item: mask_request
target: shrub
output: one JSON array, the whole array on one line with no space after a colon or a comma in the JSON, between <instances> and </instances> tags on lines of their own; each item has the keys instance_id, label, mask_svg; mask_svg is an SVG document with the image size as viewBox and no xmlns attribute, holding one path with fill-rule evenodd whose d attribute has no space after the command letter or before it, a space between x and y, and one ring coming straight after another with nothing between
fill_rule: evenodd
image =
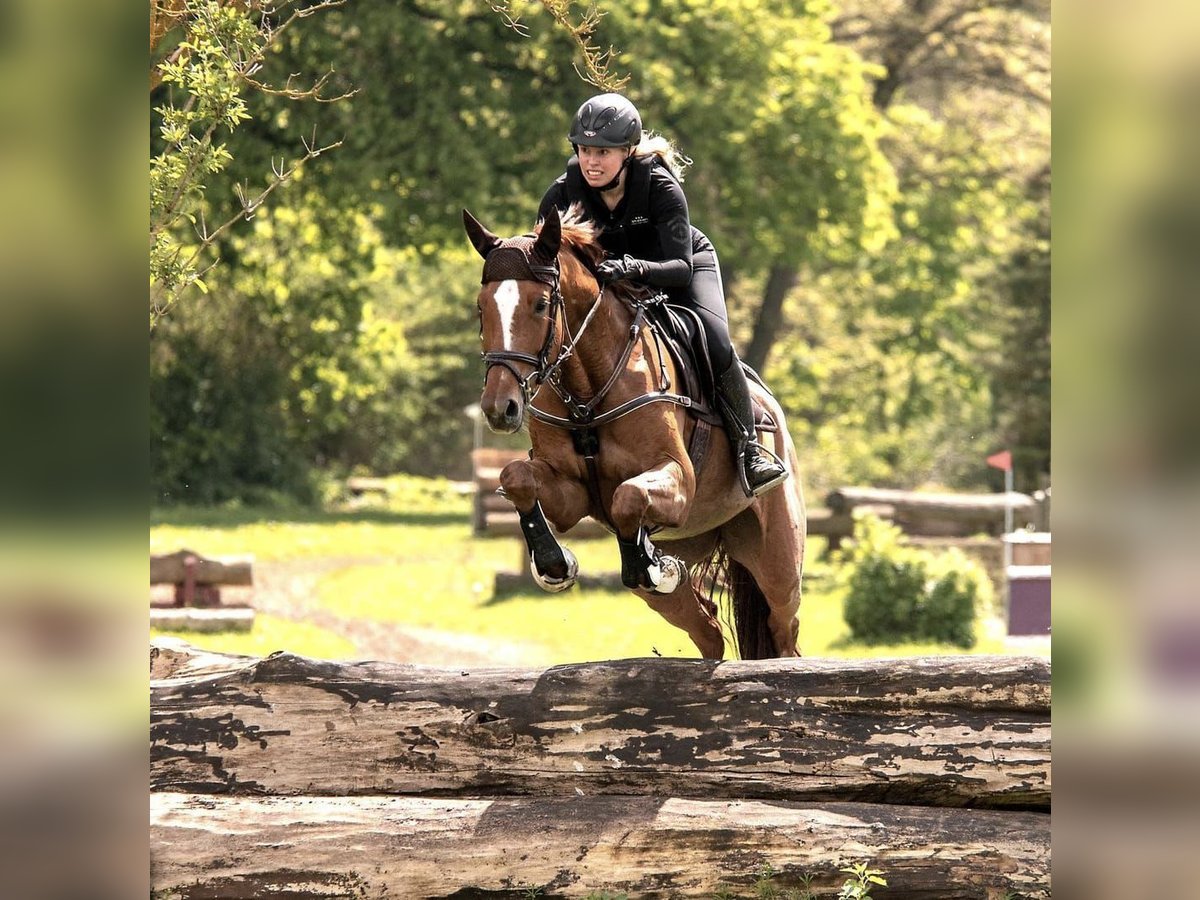
<instances>
[{"instance_id":1,"label":"shrub","mask_svg":"<svg viewBox=\"0 0 1200 900\"><path fill-rule=\"evenodd\" d=\"M843 615L854 639L873 644L910 640L931 640L970 649L976 642L974 627L977 604L990 598L991 585L982 569L956 549L939 556L904 545L900 528L869 514L857 516L852 546L843 557L843 576L847 589Z\"/></svg>"},{"instance_id":2,"label":"shrub","mask_svg":"<svg viewBox=\"0 0 1200 900\"><path fill-rule=\"evenodd\" d=\"M969 648L975 645L974 623L977 609L990 607L992 596L991 582L981 567L955 547L938 556L930 555L929 565L930 577L926 584L925 596L917 621L920 628L919 637Z\"/></svg>"}]
</instances>

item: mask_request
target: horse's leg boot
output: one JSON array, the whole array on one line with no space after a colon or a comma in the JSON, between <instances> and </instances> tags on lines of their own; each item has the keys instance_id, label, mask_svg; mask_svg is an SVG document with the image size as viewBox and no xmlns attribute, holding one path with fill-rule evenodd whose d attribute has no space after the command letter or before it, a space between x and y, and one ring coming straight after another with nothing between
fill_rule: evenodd
<instances>
[{"instance_id":1,"label":"horse's leg boot","mask_svg":"<svg viewBox=\"0 0 1200 900\"><path fill-rule=\"evenodd\" d=\"M686 570L682 562L674 557L663 554L654 547L645 526L640 526L633 541L626 541L617 536L622 562L622 583L629 589L644 588L663 594L673 593L682 581Z\"/></svg>"},{"instance_id":2,"label":"horse's leg boot","mask_svg":"<svg viewBox=\"0 0 1200 900\"><path fill-rule=\"evenodd\" d=\"M758 496L786 480L788 476L787 469L777 457L755 439L756 431L748 383L740 362L735 356L729 367L717 377L718 410L724 422L725 428L734 450L734 460L740 464L736 466L742 488L748 497Z\"/></svg>"},{"instance_id":3,"label":"horse's leg boot","mask_svg":"<svg viewBox=\"0 0 1200 900\"><path fill-rule=\"evenodd\" d=\"M550 529L539 502L535 501L533 509L528 513L518 513L523 536L530 554L532 576L539 587L548 592L559 592L567 589L575 584L578 572L578 564L574 555L560 544Z\"/></svg>"}]
</instances>

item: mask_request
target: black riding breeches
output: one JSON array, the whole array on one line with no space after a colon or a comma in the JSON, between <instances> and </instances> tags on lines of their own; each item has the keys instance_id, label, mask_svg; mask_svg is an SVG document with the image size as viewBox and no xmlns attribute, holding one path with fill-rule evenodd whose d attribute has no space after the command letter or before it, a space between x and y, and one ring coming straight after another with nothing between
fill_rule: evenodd
<instances>
[{"instance_id":1,"label":"black riding breeches","mask_svg":"<svg viewBox=\"0 0 1200 900\"><path fill-rule=\"evenodd\" d=\"M693 273L685 301L699 313L704 327L710 357L715 373L719 374L727 369L734 359L734 353L729 332L728 317L719 265L715 251L707 250L694 253L692 262Z\"/></svg>"}]
</instances>

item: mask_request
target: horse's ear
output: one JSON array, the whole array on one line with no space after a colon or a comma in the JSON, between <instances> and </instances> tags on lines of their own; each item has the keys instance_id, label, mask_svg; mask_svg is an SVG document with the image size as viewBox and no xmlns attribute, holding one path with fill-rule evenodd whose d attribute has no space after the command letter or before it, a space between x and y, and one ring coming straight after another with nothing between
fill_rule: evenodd
<instances>
[{"instance_id":1,"label":"horse's ear","mask_svg":"<svg viewBox=\"0 0 1200 900\"><path fill-rule=\"evenodd\" d=\"M533 249L534 256L548 263L552 262L557 257L561 243L561 220L557 207L551 206L543 223L538 237Z\"/></svg>"},{"instance_id":2,"label":"horse's ear","mask_svg":"<svg viewBox=\"0 0 1200 900\"><path fill-rule=\"evenodd\" d=\"M473 216L468 210L463 208L463 221L466 232L477 252L486 259L490 252L501 243L501 239L494 235L477 220Z\"/></svg>"}]
</instances>

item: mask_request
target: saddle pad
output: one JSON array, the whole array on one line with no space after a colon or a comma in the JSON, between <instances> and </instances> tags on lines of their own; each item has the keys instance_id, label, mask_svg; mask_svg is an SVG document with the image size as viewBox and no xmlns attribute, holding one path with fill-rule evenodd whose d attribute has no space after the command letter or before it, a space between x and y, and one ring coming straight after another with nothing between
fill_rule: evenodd
<instances>
[{"instance_id":1,"label":"saddle pad","mask_svg":"<svg viewBox=\"0 0 1200 900\"><path fill-rule=\"evenodd\" d=\"M651 317L665 346L674 362L682 384L674 386L675 390L702 404L702 408L688 410L696 417L711 424L723 427L723 421L716 411L717 407L714 394L714 379L705 334L698 314L690 308L678 304L662 303L651 306ZM774 419L756 398L751 396L756 428L759 432L773 433L778 427ZM760 375L742 361L742 367L748 378L771 394Z\"/></svg>"}]
</instances>

